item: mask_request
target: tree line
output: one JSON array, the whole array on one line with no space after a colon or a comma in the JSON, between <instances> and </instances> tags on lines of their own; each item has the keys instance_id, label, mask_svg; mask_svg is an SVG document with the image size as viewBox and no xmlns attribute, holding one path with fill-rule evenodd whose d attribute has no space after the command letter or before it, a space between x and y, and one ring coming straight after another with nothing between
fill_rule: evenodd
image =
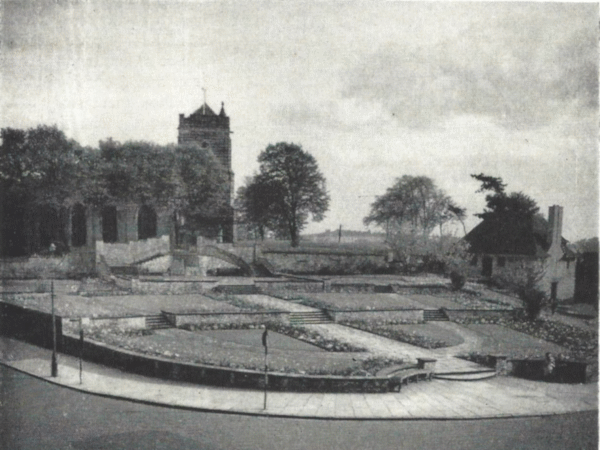
<instances>
[{"instance_id":1,"label":"tree line","mask_svg":"<svg viewBox=\"0 0 600 450\"><path fill-rule=\"evenodd\" d=\"M200 222L215 222L230 212L229 187L230 174L220 164L211 152L194 145L162 145L141 141L130 141L122 143L109 139L100 142L98 147L85 147L71 139L55 126L41 125L27 130L7 128L0 130L0 180L1 254L10 256L43 250L39 248L23 249L23 230L28 220L35 216L36 211L50 211L49 217L59 220L69 208L79 205L101 208L105 206L129 202L156 208L167 208L185 215L187 226L192 228ZM53 226L53 240L64 240L59 226Z\"/></svg>"},{"instance_id":2,"label":"tree line","mask_svg":"<svg viewBox=\"0 0 600 450\"><path fill-rule=\"evenodd\" d=\"M109 138L99 143L98 147L83 147L54 126L40 126L25 130L6 128L1 130L0 161L0 211L4 249L15 245L11 238L27 210L34 210L42 206L60 210L78 204L100 207L125 202L168 208L185 216L188 227L193 228L231 214L229 183L231 176L210 151L195 145L162 145L141 141L116 142ZM293 247L299 245L301 232L310 220L321 221L325 216L331 202L325 179L314 157L297 144L281 142L266 147L258 157L259 170L238 189L235 201L236 221L245 226L257 237L263 239L268 233L290 241ZM434 230L443 237L446 225L455 222L461 223L464 231L465 208L460 206L428 177L404 175L372 203L370 213L363 219L366 225L376 225L385 231L389 242L396 245L408 257L428 243ZM483 174L473 174L473 178L482 183L479 192L486 193L486 210L475 215L482 218L511 216L519 221L539 212L535 201L521 192L506 194L503 179Z\"/></svg>"}]
</instances>

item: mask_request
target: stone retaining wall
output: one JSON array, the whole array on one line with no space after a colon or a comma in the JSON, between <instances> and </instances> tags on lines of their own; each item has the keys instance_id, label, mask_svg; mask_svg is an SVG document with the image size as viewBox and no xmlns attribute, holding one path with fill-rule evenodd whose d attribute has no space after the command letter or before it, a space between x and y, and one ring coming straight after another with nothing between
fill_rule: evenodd
<instances>
[{"instance_id":1,"label":"stone retaining wall","mask_svg":"<svg viewBox=\"0 0 600 450\"><path fill-rule=\"evenodd\" d=\"M18 306L5 303L0 303L0 334L9 337L24 341L45 348L53 348L52 327L52 315L48 313L28 309ZM57 339L57 346L60 351L62 329L62 318L55 315L55 324Z\"/></svg>"},{"instance_id":2,"label":"stone retaining wall","mask_svg":"<svg viewBox=\"0 0 600 450\"><path fill-rule=\"evenodd\" d=\"M405 310L362 310L358 311L354 310L326 310L333 318L335 322L350 322L360 320L374 320L384 322L418 323L424 322L424 310L420 309L407 309Z\"/></svg>"},{"instance_id":3,"label":"stone retaining wall","mask_svg":"<svg viewBox=\"0 0 600 450\"><path fill-rule=\"evenodd\" d=\"M131 317L82 317L81 324L86 330L101 329L107 329L105 328L124 330L142 330L147 328L145 316L133 316ZM78 332L80 326L79 323L79 319L75 319L63 318L63 329L67 332Z\"/></svg>"},{"instance_id":4,"label":"stone retaining wall","mask_svg":"<svg viewBox=\"0 0 600 450\"><path fill-rule=\"evenodd\" d=\"M450 320L458 322L466 321L474 319L489 319L512 318L523 313L521 308L514 308L516 309L504 310L486 310L466 309L462 310L454 309L444 309Z\"/></svg>"},{"instance_id":5,"label":"stone retaining wall","mask_svg":"<svg viewBox=\"0 0 600 450\"><path fill-rule=\"evenodd\" d=\"M310 273L314 274L321 273L338 273L342 274L363 273L367 270L372 271L383 271L388 270L389 266L387 259L387 253L362 254L351 252L330 252L316 251L312 252L308 249L290 250L262 250L262 256L274 267L277 272L282 272L303 274Z\"/></svg>"},{"instance_id":6,"label":"stone retaining wall","mask_svg":"<svg viewBox=\"0 0 600 450\"><path fill-rule=\"evenodd\" d=\"M223 324L230 325L234 324L239 325L254 324L254 325L276 320L289 325L289 313L284 311L262 312L247 312L233 313L229 312L221 313L188 313L186 314L163 311L163 313L171 324L177 327L185 325L219 325Z\"/></svg>"},{"instance_id":7,"label":"stone retaining wall","mask_svg":"<svg viewBox=\"0 0 600 450\"><path fill-rule=\"evenodd\" d=\"M168 380L206 385L252 389L264 389L264 372L226 368L204 365L183 363L168 359L146 356L110 347L104 344L87 340L83 345L83 358L88 361L116 368L128 372ZM268 389L272 391L349 393L355 392L374 393L389 392L397 383L393 378L367 377L320 376L288 374L269 372L268 377ZM63 335L62 352L79 357L81 350L79 337L75 335Z\"/></svg>"},{"instance_id":8,"label":"stone retaining wall","mask_svg":"<svg viewBox=\"0 0 600 450\"><path fill-rule=\"evenodd\" d=\"M131 289L133 293L140 294L172 294L199 293L211 289L217 285L218 281L213 279L197 280L158 280L138 278L133 278L131 281Z\"/></svg>"},{"instance_id":9,"label":"stone retaining wall","mask_svg":"<svg viewBox=\"0 0 600 450\"><path fill-rule=\"evenodd\" d=\"M549 374L547 371L547 363L544 359L532 360L518 360L509 360L508 369L508 374L513 376L532 380L549 382L564 383L584 383L589 380L591 374L588 374L588 366L585 362L565 361L557 361L553 369Z\"/></svg>"},{"instance_id":10,"label":"stone retaining wall","mask_svg":"<svg viewBox=\"0 0 600 450\"><path fill-rule=\"evenodd\" d=\"M263 280L257 279L254 283L257 288L266 293L274 293L274 294L286 292L302 292L309 293L326 292L327 286L326 282L321 280L274 280Z\"/></svg>"}]
</instances>

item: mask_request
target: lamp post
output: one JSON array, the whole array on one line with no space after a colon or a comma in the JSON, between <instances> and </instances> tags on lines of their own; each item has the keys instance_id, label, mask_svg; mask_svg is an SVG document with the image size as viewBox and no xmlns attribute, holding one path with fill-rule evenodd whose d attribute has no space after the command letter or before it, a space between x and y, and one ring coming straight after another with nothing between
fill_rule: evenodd
<instances>
[{"instance_id":1,"label":"lamp post","mask_svg":"<svg viewBox=\"0 0 600 450\"><path fill-rule=\"evenodd\" d=\"M265 327L264 331L262 335L262 343L265 349L265 363L264 384L264 404L263 409L267 410L267 401L268 379L268 329L263 325Z\"/></svg>"},{"instance_id":2,"label":"lamp post","mask_svg":"<svg viewBox=\"0 0 600 450\"><path fill-rule=\"evenodd\" d=\"M52 326L53 348L51 362L51 377L58 377L57 355L56 322L55 318L54 295L54 284L52 279L51 281L51 308ZM53 243L51 243L50 248L50 255L53 256L56 250L56 245Z\"/></svg>"},{"instance_id":3,"label":"lamp post","mask_svg":"<svg viewBox=\"0 0 600 450\"><path fill-rule=\"evenodd\" d=\"M51 363L51 377L58 377L57 354L57 350L56 327L55 315L54 300L54 285L52 279L51 284L51 303L52 325L53 347Z\"/></svg>"}]
</instances>

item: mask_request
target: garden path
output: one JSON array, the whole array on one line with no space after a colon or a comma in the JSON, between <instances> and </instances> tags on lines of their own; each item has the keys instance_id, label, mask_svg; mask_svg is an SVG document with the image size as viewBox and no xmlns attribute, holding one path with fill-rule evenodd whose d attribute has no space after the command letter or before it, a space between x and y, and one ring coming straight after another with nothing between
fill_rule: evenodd
<instances>
[{"instance_id":1,"label":"garden path","mask_svg":"<svg viewBox=\"0 0 600 450\"><path fill-rule=\"evenodd\" d=\"M456 358L453 355L462 351L462 346L466 344L472 344L477 335L467 330L461 330L460 334L465 340L465 344L447 349L443 351L429 350L393 340L382 336L338 324L321 324L317 325L303 325L307 329L315 331L327 338L342 341L356 346L365 348L375 357L398 358L408 361L414 361L418 358L432 358L437 360L436 367L436 373L471 371L482 369L479 365L468 361ZM276 298L264 295L239 295L243 299L266 307L284 311L296 312L317 311L318 309Z\"/></svg>"}]
</instances>

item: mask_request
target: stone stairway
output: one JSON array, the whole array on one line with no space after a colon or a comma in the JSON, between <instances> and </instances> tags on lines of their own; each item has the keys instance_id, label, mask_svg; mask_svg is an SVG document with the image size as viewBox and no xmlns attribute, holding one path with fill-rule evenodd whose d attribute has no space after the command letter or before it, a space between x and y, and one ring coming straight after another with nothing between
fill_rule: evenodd
<instances>
[{"instance_id":1,"label":"stone stairway","mask_svg":"<svg viewBox=\"0 0 600 450\"><path fill-rule=\"evenodd\" d=\"M172 324L168 322L164 315L160 314L154 315L146 316L146 328L152 330L163 329L174 328Z\"/></svg>"},{"instance_id":2,"label":"stone stairway","mask_svg":"<svg viewBox=\"0 0 600 450\"><path fill-rule=\"evenodd\" d=\"M324 324L333 323L333 321L329 315L325 311L319 310L320 311L300 312L290 312L289 316L290 324L293 325L309 325Z\"/></svg>"},{"instance_id":3,"label":"stone stairway","mask_svg":"<svg viewBox=\"0 0 600 450\"><path fill-rule=\"evenodd\" d=\"M425 322L436 321L448 321L449 319L447 315L442 309L437 309L439 310L424 310L424 318Z\"/></svg>"},{"instance_id":4,"label":"stone stairway","mask_svg":"<svg viewBox=\"0 0 600 450\"><path fill-rule=\"evenodd\" d=\"M482 370L462 371L455 372L437 373L433 374L433 378L442 380L453 381L476 381L483 380L495 377L498 373L493 369L480 369Z\"/></svg>"},{"instance_id":5,"label":"stone stairway","mask_svg":"<svg viewBox=\"0 0 600 450\"><path fill-rule=\"evenodd\" d=\"M260 293L258 287L253 284L241 284L233 285L221 284L216 287L212 290L218 291L216 292L232 295L252 295Z\"/></svg>"}]
</instances>

